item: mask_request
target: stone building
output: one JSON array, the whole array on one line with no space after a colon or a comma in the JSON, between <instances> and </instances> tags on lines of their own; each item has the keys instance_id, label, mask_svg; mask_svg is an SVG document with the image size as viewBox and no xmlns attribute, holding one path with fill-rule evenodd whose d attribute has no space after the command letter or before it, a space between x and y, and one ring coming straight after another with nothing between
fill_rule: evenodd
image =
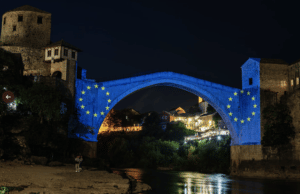
<instances>
[{"instance_id":1,"label":"stone building","mask_svg":"<svg viewBox=\"0 0 300 194\"><path fill-rule=\"evenodd\" d=\"M74 98L75 89L76 69L78 53L83 51L76 47L62 40L53 43L50 39L51 31L51 13L39 9L29 5L25 5L6 12L2 15L2 23L0 43L0 48L1 48L12 53L17 53L21 54L23 65L24 65L23 76L30 75L41 75L46 83L58 82L53 79L59 79L60 85L67 89L68 93ZM83 72L77 72L77 74L81 74Z\"/></svg>"},{"instance_id":2,"label":"stone building","mask_svg":"<svg viewBox=\"0 0 300 194\"><path fill-rule=\"evenodd\" d=\"M111 110L107 115L104 120L100 128L98 133L104 132L107 131L124 131L129 132L134 131L138 131L142 130L142 127L140 123L136 123L132 125L134 126L115 127L114 126L112 122L111 124L111 117L115 112L116 114L116 110L112 109ZM126 120L130 119L130 116L133 115L139 115L139 113L133 109L126 109L122 112L125 114L121 116L124 116ZM118 121L120 125L122 121L119 119Z\"/></svg>"}]
</instances>

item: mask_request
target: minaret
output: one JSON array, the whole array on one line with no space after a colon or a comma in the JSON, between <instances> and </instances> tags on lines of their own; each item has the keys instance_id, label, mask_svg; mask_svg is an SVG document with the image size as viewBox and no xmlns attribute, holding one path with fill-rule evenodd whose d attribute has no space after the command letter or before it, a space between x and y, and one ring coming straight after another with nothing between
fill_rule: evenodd
<instances>
[{"instance_id":1,"label":"minaret","mask_svg":"<svg viewBox=\"0 0 300 194\"><path fill-rule=\"evenodd\" d=\"M198 105L200 109L201 109L203 114L206 114L207 112L208 103L204 101L201 97L198 97Z\"/></svg>"}]
</instances>

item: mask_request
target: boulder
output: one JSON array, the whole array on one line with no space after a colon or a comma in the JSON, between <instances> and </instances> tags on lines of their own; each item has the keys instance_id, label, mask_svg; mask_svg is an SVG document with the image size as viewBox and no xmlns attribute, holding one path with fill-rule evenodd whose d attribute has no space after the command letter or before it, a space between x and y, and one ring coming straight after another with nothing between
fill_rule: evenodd
<instances>
[{"instance_id":1,"label":"boulder","mask_svg":"<svg viewBox=\"0 0 300 194\"><path fill-rule=\"evenodd\" d=\"M33 156L31 156L31 159L33 163L37 164L46 165L48 161L49 160L45 157Z\"/></svg>"},{"instance_id":2,"label":"boulder","mask_svg":"<svg viewBox=\"0 0 300 194\"><path fill-rule=\"evenodd\" d=\"M19 164L23 165L24 163L24 161L23 160L15 159L14 158L13 163L18 164Z\"/></svg>"},{"instance_id":3,"label":"boulder","mask_svg":"<svg viewBox=\"0 0 300 194\"><path fill-rule=\"evenodd\" d=\"M50 161L48 165L51 166L63 166L63 163L58 161L52 161L51 163Z\"/></svg>"},{"instance_id":4,"label":"boulder","mask_svg":"<svg viewBox=\"0 0 300 194\"><path fill-rule=\"evenodd\" d=\"M31 151L28 145L27 144L26 140L24 136L14 136L13 138L13 142L20 146L21 147L20 150L20 154L24 156L28 155L32 152Z\"/></svg>"}]
</instances>

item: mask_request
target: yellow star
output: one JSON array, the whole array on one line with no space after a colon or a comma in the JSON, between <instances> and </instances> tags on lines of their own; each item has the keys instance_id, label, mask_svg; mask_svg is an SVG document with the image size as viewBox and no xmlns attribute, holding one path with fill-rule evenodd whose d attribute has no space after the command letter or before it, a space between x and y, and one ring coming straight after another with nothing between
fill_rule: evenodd
<instances>
[{"instance_id":1,"label":"yellow star","mask_svg":"<svg viewBox=\"0 0 300 194\"><path fill-rule=\"evenodd\" d=\"M232 106L228 105L227 104L227 108L230 108Z\"/></svg>"},{"instance_id":2,"label":"yellow star","mask_svg":"<svg viewBox=\"0 0 300 194\"><path fill-rule=\"evenodd\" d=\"M110 103L111 101L109 98L108 102Z\"/></svg>"},{"instance_id":3,"label":"yellow star","mask_svg":"<svg viewBox=\"0 0 300 194\"><path fill-rule=\"evenodd\" d=\"M229 114L231 117L233 113L230 112Z\"/></svg>"},{"instance_id":4,"label":"yellow star","mask_svg":"<svg viewBox=\"0 0 300 194\"><path fill-rule=\"evenodd\" d=\"M250 92L248 90L247 95L250 95Z\"/></svg>"},{"instance_id":5,"label":"yellow star","mask_svg":"<svg viewBox=\"0 0 300 194\"><path fill-rule=\"evenodd\" d=\"M87 85L87 89L90 89L92 87L88 86Z\"/></svg>"},{"instance_id":6,"label":"yellow star","mask_svg":"<svg viewBox=\"0 0 300 194\"><path fill-rule=\"evenodd\" d=\"M230 96L229 101L232 101L232 98Z\"/></svg>"},{"instance_id":7,"label":"yellow star","mask_svg":"<svg viewBox=\"0 0 300 194\"><path fill-rule=\"evenodd\" d=\"M241 123L244 123L244 120L241 120Z\"/></svg>"},{"instance_id":8,"label":"yellow star","mask_svg":"<svg viewBox=\"0 0 300 194\"><path fill-rule=\"evenodd\" d=\"M97 117L97 114L95 112L94 117Z\"/></svg>"},{"instance_id":9,"label":"yellow star","mask_svg":"<svg viewBox=\"0 0 300 194\"><path fill-rule=\"evenodd\" d=\"M85 94L85 91L82 91L82 94Z\"/></svg>"},{"instance_id":10,"label":"yellow star","mask_svg":"<svg viewBox=\"0 0 300 194\"><path fill-rule=\"evenodd\" d=\"M253 102L255 99L254 95L252 98Z\"/></svg>"},{"instance_id":11,"label":"yellow star","mask_svg":"<svg viewBox=\"0 0 300 194\"><path fill-rule=\"evenodd\" d=\"M82 101L84 99L80 98L79 97L79 101Z\"/></svg>"},{"instance_id":12,"label":"yellow star","mask_svg":"<svg viewBox=\"0 0 300 194\"><path fill-rule=\"evenodd\" d=\"M91 112L87 111L86 110L86 114L89 114Z\"/></svg>"},{"instance_id":13,"label":"yellow star","mask_svg":"<svg viewBox=\"0 0 300 194\"><path fill-rule=\"evenodd\" d=\"M106 88L103 86L100 88L103 90Z\"/></svg>"},{"instance_id":14,"label":"yellow star","mask_svg":"<svg viewBox=\"0 0 300 194\"><path fill-rule=\"evenodd\" d=\"M239 120L235 117L234 120L235 121Z\"/></svg>"},{"instance_id":15,"label":"yellow star","mask_svg":"<svg viewBox=\"0 0 300 194\"><path fill-rule=\"evenodd\" d=\"M106 110L109 110L109 107L107 105Z\"/></svg>"},{"instance_id":16,"label":"yellow star","mask_svg":"<svg viewBox=\"0 0 300 194\"><path fill-rule=\"evenodd\" d=\"M234 94L236 97L237 93L237 92L235 92Z\"/></svg>"},{"instance_id":17,"label":"yellow star","mask_svg":"<svg viewBox=\"0 0 300 194\"><path fill-rule=\"evenodd\" d=\"M250 118L248 116L247 120L250 121Z\"/></svg>"},{"instance_id":18,"label":"yellow star","mask_svg":"<svg viewBox=\"0 0 300 194\"><path fill-rule=\"evenodd\" d=\"M252 112L253 117L255 114L255 112Z\"/></svg>"},{"instance_id":19,"label":"yellow star","mask_svg":"<svg viewBox=\"0 0 300 194\"><path fill-rule=\"evenodd\" d=\"M81 107L83 110L85 106L83 105Z\"/></svg>"},{"instance_id":20,"label":"yellow star","mask_svg":"<svg viewBox=\"0 0 300 194\"><path fill-rule=\"evenodd\" d=\"M258 106L255 104L252 106L255 108Z\"/></svg>"},{"instance_id":21,"label":"yellow star","mask_svg":"<svg viewBox=\"0 0 300 194\"><path fill-rule=\"evenodd\" d=\"M244 93L243 89L242 91L241 89L241 93Z\"/></svg>"},{"instance_id":22,"label":"yellow star","mask_svg":"<svg viewBox=\"0 0 300 194\"><path fill-rule=\"evenodd\" d=\"M107 92L106 95L109 95L109 92Z\"/></svg>"},{"instance_id":23,"label":"yellow star","mask_svg":"<svg viewBox=\"0 0 300 194\"><path fill-rule=\"evenodd\" d=\"M104 115L104 112L101 112L101 115Z\"/></svg>"},{"instance_id":24,"label":"yellow star","mask_svg":"<svg viewBox=\"0 0 300 194\"><path fill-rule=\"evenodd\" d=\"M98 87L97 83L95 86L94 84L95 88L99 88Z\"/></svg>"}]
</instances>

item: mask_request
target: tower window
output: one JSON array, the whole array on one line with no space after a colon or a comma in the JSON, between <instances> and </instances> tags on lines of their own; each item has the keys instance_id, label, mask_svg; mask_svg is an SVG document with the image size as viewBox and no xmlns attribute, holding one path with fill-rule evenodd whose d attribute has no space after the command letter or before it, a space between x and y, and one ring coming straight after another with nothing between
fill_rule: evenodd
<instances>
[{"instance_id":1,"label":"tower window","mask_svg":"<svg viewBox=\"0 0 300 194\"><path fill-rule=\"evenodd\" d=\"M76 52L72 51L72 58L76 59L75 58L75 53Z\"/></svg>"},{"instance_id":2,"label":"tower window","mask_svg":"<svg viewBox=\"0 0 300 194\"><path fill-rule=\"evenodd\" d=\"M14 24L13 29L13 31L16 31L16 26Z\"/></svg>"},{"instance_id":3,"label":"tower window","mask_svg":"<svg viewBox=\"0 0 300 194\"><path fill-rule=\"evenodd\" d=\"M6 22L6 17L4 17L4 21L3 24L7 23Z\"/></svg>"},{"instance_id":4,"label":"tower window","mask_svg":"<svg viewBox=\"0 0 300 194\"><path fill-rule=\"evenodd\" d=\"M48 50L48 57L52 56L51 55L51 50Z\"/></svg>"},{"instance_id":5,"label":"tower window","mask_svg":"<svg viewBox=\"0 0 300 194\"><path fill-rule=\"evenodd\" d=\"M18 22L22 22L23 20L23 15L18 15Z\"/></svg>"},{"instance_id":6,"label":"tower window","mask_svg":"<svg viewBox=\"0 0 300 194\"><path fill-rule=\"evenodd\" d=\"M253 81L252 83L252 78L249 78L249 85L252 85Z\"/></svg>"},{"instance_id":7,"label":"tower window","mask_svg":"<svg viewBox=\"0 0 300 194\"><path fill-rule=\"evenodd\" d=\"M64 56L68 56L68 50L66 49L64 49Z\"/></svg>"},{"instance_id":8,"label":"tower window","mask_svg":"<svg viewBox=\"0 0 300 194\"><path fill-rule=\"evenodd\" d=\"M291 82L291 86L295 85L294 84L294 80L292 78Z\"/></svg>"},{"instance_id":9,"label":"tower window","mask_svg":"<svg viewBox=\"0 0 300 194\"><path fill-rule=\"evenodd\" d=\"M299 77L297 77L296 80L296 85L299 85Z\"/></svg>"},{"instance_id":10,"label":"tower window","mask_svg":"<svg viewBox=\"0 0 300 194\"><path fill-rule=\"evenodd\" d=\"M40 16L38 16L37 21L38 24L42 24L42 17Z\"/></svg>"},{"instance_id":11,"label":"tower window","mask_svg":"<svg viewBox=\"0 0 300 194\"><path fill-rule=\"evenodd\" d=\"M58 49L55 49L55 54L53 55L57 56L58 54Z\"/></svg>"}]
</instances>

